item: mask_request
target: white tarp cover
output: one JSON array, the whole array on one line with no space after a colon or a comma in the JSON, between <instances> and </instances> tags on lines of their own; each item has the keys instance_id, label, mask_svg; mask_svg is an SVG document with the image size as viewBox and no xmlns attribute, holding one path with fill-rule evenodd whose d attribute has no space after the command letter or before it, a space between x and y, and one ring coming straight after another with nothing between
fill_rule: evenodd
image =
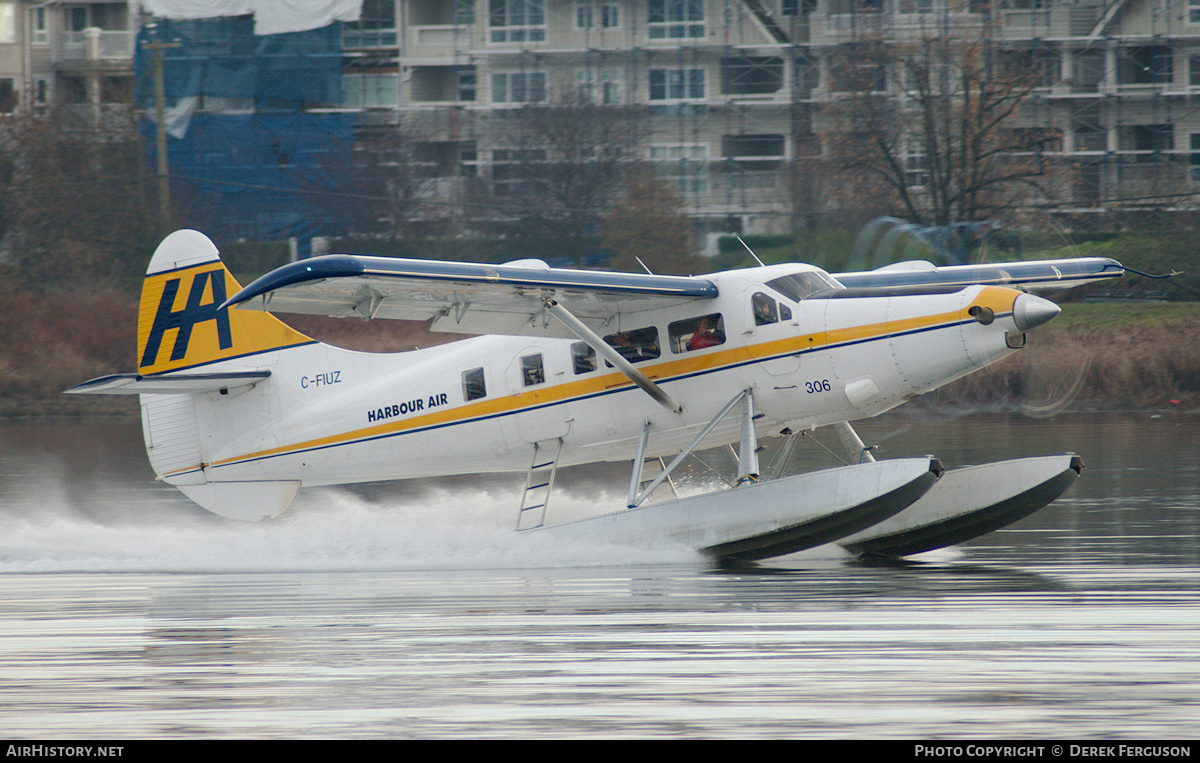
<instances>
[{"instance_id":1,"label":"white tarp cover","mask_svg":"<svg viewBox=\"0 0 1200 763\"><path fill-rule=\"evenodd\" d=\"M255 18L255 34L262 35L304 31L324 27L335 21L356 21L360 19L362 0L145 0L144 6L152 15L173 19L199 19L253 14Z\"/></svg>"}]
</instances>

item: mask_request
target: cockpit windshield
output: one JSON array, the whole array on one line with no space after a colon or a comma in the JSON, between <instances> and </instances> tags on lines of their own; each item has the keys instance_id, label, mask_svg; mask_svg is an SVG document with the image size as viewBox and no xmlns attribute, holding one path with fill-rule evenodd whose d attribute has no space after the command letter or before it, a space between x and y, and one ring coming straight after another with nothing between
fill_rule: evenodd
<instances>
[{"instance_id":1,"label":"cockpit windshield","mask_svg":"<svg viewBox=\"0 0 1200 763\"><path fill-rule=\"evenodd\" d=\"M816 292L846 288L824 271L808 271L784 276L765 282L768 286L796 302Z\"/></svg>"}]
</instances>

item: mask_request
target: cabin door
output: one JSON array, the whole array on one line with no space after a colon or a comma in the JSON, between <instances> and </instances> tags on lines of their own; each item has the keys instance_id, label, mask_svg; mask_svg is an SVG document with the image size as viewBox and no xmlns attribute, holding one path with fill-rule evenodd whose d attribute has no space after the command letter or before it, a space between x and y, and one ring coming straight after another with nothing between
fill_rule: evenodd
<instances>
[{"instance_id":1,"label":"cabin door","mask_svg":"<svg viewBox=\"0 0 1200 763\"><path fill-rule=\"evenodd\" d=\"M519 351L506 369L505 381L517 412L508 418L510 424L506 429L506 438L515 444L519 441L533 443L564 437L569 431L573 420L567 403L562 402L563 385L566 380L566 359L557 355L554 348L530 346Z\"/></svg>"},{"instance_id":2,"label":"cabin door","mask_svg":"<svg viewBox=\"0 0 1200 763\"><path fill-rule=\"evenodd\" d=\"M748 315L749 329L745 332L753 355L764 359L762 363L763 369L773 376L786 376L798 373L800 368L800 355L795 353L788 353L790 341L799 330L792 306L760 286L753 286L744 293L743 302Z\"/></svg>"}]
</instances>

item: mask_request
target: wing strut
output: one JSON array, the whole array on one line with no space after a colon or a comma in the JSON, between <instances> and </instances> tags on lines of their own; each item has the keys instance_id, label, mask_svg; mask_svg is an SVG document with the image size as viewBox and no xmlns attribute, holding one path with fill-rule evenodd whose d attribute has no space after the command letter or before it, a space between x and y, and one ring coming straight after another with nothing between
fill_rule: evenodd
<instances>
[{"instance_id":1,"label":"wing strut","mask_svg":"<svg viewBox=\"0 0 1200 763\"><path fill-rule=\"evenodd\" d=\"M627 360L609 344L555 300L543 297L543 303L548 311L557 318L573 333L586 343L661 405L674 413L682 413L682 407L663 390Z\"/></svg>"}]
</instances>

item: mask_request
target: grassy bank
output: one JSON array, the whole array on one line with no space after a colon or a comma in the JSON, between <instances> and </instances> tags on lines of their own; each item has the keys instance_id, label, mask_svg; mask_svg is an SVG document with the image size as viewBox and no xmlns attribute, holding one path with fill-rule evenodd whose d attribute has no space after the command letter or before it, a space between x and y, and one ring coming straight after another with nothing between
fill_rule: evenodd
<instances>
[{"instance_id":1,"label":"grassy bank","mask_svg":"<svg viewBox=\"0 0 1200 763\"><path fill-rule=\"evenodd\" d=\"M1028 335L1028 346L1008 359L935 392L939 401L1017 407L1032 413L1051 413L1059 409L1200 408L1200 343L1194 330L1200 318L1200 302L1065 304L1061 316Z\"/></svg>"},{"instance_id":2,"label":"grassy bank","mask_svg":"<svg viewBox=\"0 0 1200 763\"><path fill-rule=\"evenodd\" d=\"M1011 358L932 393L930 403L1019 408L1036 415L1067 408L1200 408L1200 346L1195 327L1200 324L1200 302L1065 304L1059 318L1029 335L1029 346ZM64 396L61 391L79 382L104 374L128 372L135 367L136 304L132 297L115 293L44 296L25 294L0 295L0 416L136 413L136 397ZM421 323L285 316L290 323L311 336L341 346L378 353L405 350L453 340L455 336L429 333Z\"/></svg>"}]
</instances>

